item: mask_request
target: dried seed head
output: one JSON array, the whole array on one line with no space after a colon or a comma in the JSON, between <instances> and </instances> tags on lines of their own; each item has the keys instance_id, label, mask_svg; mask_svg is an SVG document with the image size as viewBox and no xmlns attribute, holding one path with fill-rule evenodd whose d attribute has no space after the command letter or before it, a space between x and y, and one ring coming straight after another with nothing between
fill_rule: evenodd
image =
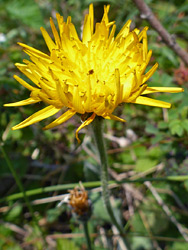
<instances>
[{"instance_id":1,"label":"dried seed head","mask_svg":"<svg viewBox=\"0 0 188 250\"><path fill-rule=\"evenodd\" d=\"M81 187L76 187L72 190L69 190L70 196L69 201L69 205L71 206L73 213L75 213L81 221L82 220L88 220L91 215L91 202L88 197L88 193L82 185L79 186Z\"/></svg>"}]
</instances>

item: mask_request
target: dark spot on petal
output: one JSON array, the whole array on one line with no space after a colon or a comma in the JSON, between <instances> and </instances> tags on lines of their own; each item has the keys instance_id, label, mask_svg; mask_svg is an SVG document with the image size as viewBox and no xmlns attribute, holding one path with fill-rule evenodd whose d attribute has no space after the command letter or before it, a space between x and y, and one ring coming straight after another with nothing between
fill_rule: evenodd
<instances>
[{"instance_id":1,"label":"dark spot on petal","mask_svg":"<svg viewBox=\"0 0 188 250\"><path fill-rule=\"evenodd\" d=\"M89 72L89 76L90 75L94 73L94 70L92 69L90 70L89 70L88 74Z\"/></svg>"}]
</instances>

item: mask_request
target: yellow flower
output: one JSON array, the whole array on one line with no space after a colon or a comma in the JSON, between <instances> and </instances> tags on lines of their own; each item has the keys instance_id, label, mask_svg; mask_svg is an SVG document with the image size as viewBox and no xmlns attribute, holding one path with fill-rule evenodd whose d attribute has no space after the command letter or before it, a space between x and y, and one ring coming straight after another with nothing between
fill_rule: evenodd
<instances>
[{"instance_id":1,"label":"yellow flower","mask_svg":"<svg viewBox=\"0 0 188 250\"><path fill-rule=\"evenodd\" d=\"M130 26L131 22L129 19L116 37L114 35L116 27L113 20L111 23L108 18L109 6L104 6L104 14L100 23L97 23L94 31L94 22L93 5L89 5L89 13L85 17L82 36L82 39L80 39L71 20L70 15L65 23L63 17L57 14L57 19L59 30L59 34L51 18L50 22L54 38L54 42L50 37L45 29L41 28L42 33L50 52L50 56L44 53L27 45L20 43L19 44L30 57L31 61L23 60L24 64L17 63L16 65L20 71L26 75L36 86L30 85L18 76L13 76L18 82L31 91L30 98L14 103L4 105L7 106L21 106L36 103L42 101L49 105L12 128L13 130L20 129L40 121L55 114L65 106L68 110L43 129L52 128L66 121L77 113L90 115L76 131L76 137L79 142L78 132L85 126L91 123L94 119L96 115L107 119L111 119L120 121L124 120L112 114L116 107L122 103L133 103L166 108L170 108L170 104L162 101L151 99L142 95L158 92L168 92L172 93L183 92L182 88L154 87L148 87L146 82L153 74L158 66L157 62L147 73L144 73L152 55L152 51L147 49L147 26L140 32L137 28L130 32Z\"/></svg>"}]
</instances>

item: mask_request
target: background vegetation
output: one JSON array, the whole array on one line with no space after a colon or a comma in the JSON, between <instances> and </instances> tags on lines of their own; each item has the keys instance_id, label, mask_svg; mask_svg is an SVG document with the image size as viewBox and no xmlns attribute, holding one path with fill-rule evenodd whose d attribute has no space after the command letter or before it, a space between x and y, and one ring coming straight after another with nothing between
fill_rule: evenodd
<instances>
[{"instance_id":1,"label":"background vegetation","mask_svg":"<svg viewBox=\"0 0 188 250\"><path fill-rule=\"evenodd\" d=\"M89 196L92 202L92 215L88 225L96 249L120 249L118 236L113 237L116 233L104 209L99 186L100 174L98 161L89 128L83 129L81 136L83 143L79 146L75 138L75 131L81 119L77 116L61 126L49 131L42 131L42 127L50 122L50 118L38 124L16 131L11 131L11 127L41 108L41 103L24 107L12 108L4 108L2 104L26 99L29 95L28 91L12 78L15 73L25 79L13 64L21 61L28 56L23 53L17 42L22 42L43 51L49 53L40 32L41 25L50 32L49 16L55 17L56 11L65 17L71 16L79 33L83 20L83 16L87 11L91 0L26 0L0 0L0 6L0 119L0 140L1 145L0 158L0 188L1 200L0 215L0 249L6 250L35 249L87 249L82 226L75 216L71 212L70 208L65 202L60 208L56 206L61 198L57 195L67 194L69 190L82 181L89 192ZM115 213L120 215L133 250L146 249L184 250L188 249L188 180L188 100L187 96L188 76L188 69L180 60L170 48L165 45L157 32L150 28L148 32L149 48L153 50L151 65L158 61L160 67L150 80L150 86L181 86L185 89L185 93L173 94L155 94L156 99L164 100L173 103L171 110L128 104L117 108L116 113L127 120L127 124L111 121L106 121L105 134L109 151L110 172L111 178L115 182L123 181L112 187L112 197ZM152 10L169 33L173 34L180 46L186 50L188 49L188 0L177 1L146 0ZM140 18L139 11L131 0L113 0L107 1L93 0L96 20L100 20L103 13L103 5L109 3L111 6L109 15L111 20L116 20L117 32L122 26L129 18L133 20L132 25L141 29L149 23ZM21 180L25 190L31 190L27 194L34 213L28 207L10 169L11 165ZM36 226L36 220L40 227Z\"/></svg>"}]
</instances>

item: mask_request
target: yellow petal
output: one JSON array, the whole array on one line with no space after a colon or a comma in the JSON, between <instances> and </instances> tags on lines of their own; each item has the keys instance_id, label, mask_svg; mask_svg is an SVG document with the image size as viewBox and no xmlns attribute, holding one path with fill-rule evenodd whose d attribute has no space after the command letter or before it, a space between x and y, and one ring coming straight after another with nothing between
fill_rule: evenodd
<instances>
[{"instance_id":1,"label":"yellow petal","mask_svg":"<svg viewBox=\"0 0 188 250\"><path fill-rule=\"evenodd\" d=\"M55 106L49 105L51 106L48 106L41 110L35 113L22 122L12 128L12 130L20 129L33 124L42 120L53 115L59 111L60 109L53 107Z\"/></svg>"},{"instance_id":2,"label":"yellow petal","mask_svg":"<svg viewBox=\"0 0 188 250\"><path fill-rule=\"evenodd\" d=\"M71 22L71 16L68 16L67 19L67 24L70 24Z\"/></svg>"},{"instance_id":3,"label":"yellow petal","mask_svg":"<svg viewBox=\"0 0 188 250\"><path fill-rule=\"evenodd\" d=\"M74 86L73 93L73 97L72 104L74 108L75 109L76 109L78 113L82 114L85 113L84 110L82 103L82 98L80 97L79 88L78 86Z\"/></svg>"},{"instance_id":4,"label":"yellow petal","mask_svg":"<svg viewBox=\"0 0 188 250\"><path fill-rule=\"evenodd\" d=\"M75 115L76 112L70 109L70 110L67 111L58 118L48 125L43 128L43 130L50 129L61 124L65 122L69 119L74 115Z\"/></svg>"},{"instance_id":5,"label":"yellow petal","mask_svg":"<svg viewBox=\"0 0 188 250\"><path fill-rule=\"evenodd\" d=\"M94 13L93 4L90 4L89 9L90 21L91 35L93 34L94 22Z\"/></svg>"},{"instance_id":6,"label":"yellow petal","mask_svg":"<svg viewBox=\"0 0 188 250\"><path fill-rule=\"evenodd\" d=\"M147 40L147 32L146 27L143 31L143 39L142 37L143 43L143 60L146 61L148 51L148 47L147 43L148 45Z\"/></svg>"},{"instance_id":7,"label":"yellow petal","mask_svg":"<svg viewBox=\"0 0 188 250\"><path fill-rule=\"evenodd\" d=\"M130 28L131 20L128 20L122 28L118 34L115 39L115 41L118 41L122 35L123 38L124 37L125 37L129 34L130 30Z\"/></svg>"},{"instance_id":8,"label":"yellow petal","mask_svg":"<svg viewBox=\"0 0 188 250\"><path fill-rule=\"evenodd\" d=\"M144 75L142 83L145 83L154 73L158 67L158 63L154 63L156 64Z\"/></svg>"},{"instance_id":9,"label":"yellow petal","mask_svg":"<svg viewBox=\"0 0 188 250\"><path fill-rule=\"evenodd\" d=\"M115 23L112 27L110 34L108 39L107 46L111 46L110 45L113 41L114 40L114 36L116 28L116 27Z\"/></svg>"},{"instance_id":10,"label":"yellow petal","mask_svg":"<svg viewBox=\"0 0 188 250\"><path fill-rule=\"evenodd\" d=\"M42 27L40 29L44 38L45 41L49 49L49 51L53 51L51 50L56 48L56 47L55 43L54 43L49 35L46 30Z\"/></svg>"},{"instance_id":11,"label":"yellow petal","mask_svg":"<svg viewBox=\"0 0 188 250\"><path fill-rule=\"evenodd\" d=\"M182 88L174 87L147 87L147 89L142 93L143 95L146 94L154 93L158 92L162 92L175 93L183 92L184 90Z\"/></svg>"},{"instance_id":12,"label":"yellow petal","mask_svg":"<svg viewBox=\"0 0 188 250\"><path fill-rule=\"evenodd\" d=\"M115 93L116 91L115 100L115 105L119 105L117 104L121 102L120 91L120 76L119 69L115 69L115 85L116 83L115 87L116 85Z\"/></svg>"},{"instance_id":13,"label":"yellow petal","mask_svg":"<svg viewBox=\"0 0 188 250\"><path fill-rule=\"evenodd\" d=\"M79 37L78 36L77 32L74 25L72 23L68 24L68 25L70 32L70 36L75 39L80 41Z\"/></svg>"},{"instance_id":14,"label":"yellow petal","mask_svg":"<svg viewBox=\"0 0 188 250\"><path fill-rule=\"evenodd\" d=\"M58 80L57 82L56 80L57 93L59 97L59 98L63 104L65 106L69 106L69 101L68 96L64 91L63 87ZM64 87L65 89L65 86Z\"/></svg>"},{"instance_id":15,"label":"yellow petal","mask_svg":"<svg viewBox=\"0 0 188 250\"><path fill-rule=\"evenodd\" d=\"M93 5L94 4L90 4L89 9L89 14L85 16L83 29L83 33L82 40L84 44L88 42L89 40L90 42L91 37L93 34L93 27L94 23L93 25L94 20Z\"/></svg>"},{"instance_id":16,"label":"yellow petal","mask_svg":"<svg viewBox=\"0 0 188 250\"><path fill-rule=\"evenodd\" d=\"M127 121L114 115L110 114L110 115L103 116L103 118L108 119L114 120L122 122L126 122Z\"/></svg>"},{"instance_id":17,"label":"yellow petal","mask_svg":"<svg viewBox=\"0 0 188 250\"><path fill-rule=\"evenodd\" d=\"M102 21L104 21L107 26L109 22L108 16L108 14L110 7L110 5L106 5L108 6L104 5L104 12L103 16Z\"/></svg>"},{"instance_id":18,"label":"yellow petal","mask_svg":"<svg viewBox=\"0 0 188 250\"><path fill-rule=\"evenodd\" d=\"M64 20L62 15L61 17L59 13L56 13L56 17L58 24L59 31L60 35L61 38L62 36L63 30L63 26Z\"/></svg>"},{"instance_id":19,"label":"yellow petal","mask_svg":"<svg viewBox=\"0 0 188 250\"><path fill-rule=\"evenodd\" d=\"M92 104L91 99L91 84L92 86L91 82L94 81L93 77L90 75L88 75L87 78L88 82L87 80L88 84L87 82L87 98L84 104L84 108L86 111L86 112L90 111L91 107L91 102Z\"/></svg>"},{"instance_id":20,"label":"yellow petal","mask_svg":"<svg viewBox=\"0 0 188 250\"><path fill-rule=\"evenodd\" d=\"M3 105L6 107L21 106L22 106L36 103L41 101L42 100L38 99L29 98L21 101L20 101L12 103L6 104Z\"/></svg>"},{"instance_id":21,"label":"yellow petal","mask_svg":"<svg viewBox=\"0 0 188 250\"><path fill-rule=\"evenodd\" d=\"M146 26L144 28L140 33L141 34L138 34L139 41L141 41L145 35L145 32L148 32L146 31L150 28Z\"/></svg>"},{"instance_id":22,"label":"yellow petal","mask_svg":"<svg viewBox=\"0 0 188 250\"><path fill-rule=\"evenodd\" d=\"M134 101L131 102L133 103L145 105L158 107L165 108L170 108L171 106L171 104L169 103L158 100L153 99L146 97L140 96Z\"/></svg>"},{"instance_id":23,"label":"yellow petal","mask_svg":"<svg viewBox=\"0 0 188 250\"><path fill-rule=\"evenodd\" d=\"M109 28L113 25L114 25L115 21L111 21L113 22L109 22L108 24L105 25Z\"/></svg>"},{"instance_id":24,"label":"yellow petal","mask_svg":"<svg viewBox=\"0 0 188 250\"><path fill-rule=\"evenodd\" d=\"M95 118L96 114L94 112L86 121L82 123L76 131L76 138L79 144L81 142L78 136L78 132L83 128L91 123Z\"/></svg>"},{"instance_id":25,"label":"yellow petal","mask_svg":"<svg viewBox=\"0 0 188 250\"><path fill-rule=\"evenodd\" d=\"M23 47L24 50L27 54L29 50L32 54L37 55L44 58L49 59L49 56L42 52L36 49L22 43L17 42L19 43L18 44L22 47Z\"/></svg>"},{"instance_id":26,"label":"yellow petal","mask_svg":"<svg viewBox=\"0 0 188 250\"><path fill-rule=\"evenodd\" d=\"M131 92L134 87L135 83L135 74L131 72L130 74L126 76L125 74L125 81L123 77L122 79L122 92L121 90L122 100L124 102L126 102L129 97L131 96Z\"/></svg>"},{"instance_id":27,"label":"yellow petal","mask_svg":"<svg viewBox=\"0 0 188 250\"><path fill-rule=\"evenodd\" d=\"M90 24L90 20L89 15L86 15L84 20L83 33L82 40L84 44L88 42L91 38L91 33Z\"/></svg>"},{"instance_id":28,"label":"yellow petal","mask_svg":"<svg viewBox=\"0 0 188 250\"><path fill-rule=\"evenodd\" d=\"M40 76L36 73L35 69L36 67L34 63L33 65L33 63L26 60L24 60L22 61L28 65L22 64L17 63L15 64L18 69L30 79L33 83L39 87L40 87L40 82L39 84L40 78Z\"/></svg>"},{"instance_id":29,"label":"yellow petal","mask_svg":"<svg viewBox=\"0 0 188 250\"><path fill-rule=\"evenodd\" d=\"M52 19L53 18L50 18L50 22L52 31L55 39L55 41L58 46L59 49L60 47L60 38L56 28Z\"/></svg>"},{"instance_id":30,"label":"yellow petal","mask_svg":"<svg viewBox=\"0 0 188 250\"><path fill-rule=\"evenodd\" d=\"M128 98L126 102L129 103L133 102L133 100L134 100L142 94L142 93L146 88L147 87L145 83L144 85L143 85L139 88L133 93L131 94L129 98Z\"/></svg>"},{"instance_id":31,"label":"yellow petal","mask_svg":"<svg viewBox=\"0 0 188 250\"><path fill-rule=\"evenodd\" d=\"M12 76L22 85L26 88L30 90L31 91L37 90L38 89L30 85L22 79L16 75Z\"/></svg>"}]
</instances>

